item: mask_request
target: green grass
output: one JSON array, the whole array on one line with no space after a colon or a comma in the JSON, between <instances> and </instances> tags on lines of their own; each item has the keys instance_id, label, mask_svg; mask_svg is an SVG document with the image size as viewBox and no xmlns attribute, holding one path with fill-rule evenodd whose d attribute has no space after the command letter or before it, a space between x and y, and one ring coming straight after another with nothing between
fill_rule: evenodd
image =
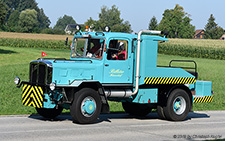
<instances>
[{"instance_id":1,"label":"green grass","mask_svg":"<svg viewBox=\"0 0 225 141\"><path fill-rule=\"evenodd\" d=\"M29 62L36 59L41 57L41 51L43 51L48 54L46 57L51 58L59 57L60 58L69 58L70 54L70 50L62 50L56 49L58 50L50 49L35 49L27 48L5 47L0 47L0 106L1 104L0 113L2 115L7 114L5 115L12 114L28 114L33 113L35 112L34 108L29 107L21 105L21 98L22 90L17 88L16 87L13 81L16 76L20 77L23 80L28 80L29 74Z\"/></svg>"},{"instance_id":2,"label":"green grass","mask_svg":"<svg viewBox=\"0 0 225 141\"><path fill-rule=\"evenodd\" d=\"M41 56L41 50L48 54L45 58L57 58L55 57L64 58L69 58L70 54L70 50L60 49L54 50L56 49L49 49L27 48L5 47L0 46L0 51L0 109L0 115L19 114L29 114L36 113L35 109L31 107L23 106L21 100L22 90L17 88L16 87L13 81L16 75L23 80L28 80L29 70L29 62L38 58ZM169 61L173 59L183 59L194 60L198 63L199 80L208 80L213 82L214 99L213 103L199 104L194 104L194 110L225 110L224 86L225 82L224 68L225 68L225 60L217 60L196 58L192 58L176 56L166 55L158 55L158 65L168 65ZM123 111L122 106L121 108L121 103L110 102L111 111Z\"/></svg>"}]
</instances>

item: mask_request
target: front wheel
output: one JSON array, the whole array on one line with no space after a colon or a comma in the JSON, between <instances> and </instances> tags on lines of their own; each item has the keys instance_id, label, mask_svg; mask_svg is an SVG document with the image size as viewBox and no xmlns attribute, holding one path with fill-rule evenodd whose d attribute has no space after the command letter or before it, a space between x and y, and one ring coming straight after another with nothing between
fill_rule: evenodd
<instances>
[{"instance_id":1,"label":"front wheel","mask_svg":"<svg viewBox=\"0 0 225 141\"><path fill-rule=\"evenodd\" d=\"M189 96L185 90L181 89L176 89L172 91L168 99L167 104L163 109L166 119L174 121L180 121L184 120L187 116L190 110L191 106L191 102Z\"/></svg>"},{"instance_id":2,"label":"front wheel","mask_svg":"<svg viewBox=\"0 0 225 141\"><path fill-rule=\"evenodd\" d=\"M94 90L89 88L84 88L82 89L76 93L75 93L73 102L70 108L70 112L74 122L83 124L92 123L97 120L98 117L101 111L101 102L99 94Z\"/></svg>"}]
</instances>

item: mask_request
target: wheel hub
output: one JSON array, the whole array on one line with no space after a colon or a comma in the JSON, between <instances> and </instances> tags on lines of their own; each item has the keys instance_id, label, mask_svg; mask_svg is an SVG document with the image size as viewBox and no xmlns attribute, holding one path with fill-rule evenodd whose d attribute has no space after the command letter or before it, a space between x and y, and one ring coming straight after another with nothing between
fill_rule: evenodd
<instances>
[{"instance_id":1,"label":"wheel hub","mask_svg":"<svg viewBox=\"0 0 225 141\"><path fill-rule=\"evenodd\" d=\"M85 102L83 108L83 110L86 112L84 113L91 114L95 111L95 103L93 101L89 101L89 100Z\"/></svg>"},{"instance_id":2,"label":"wheel hub","mask_svg":"<svg viewBox=\"0 0 225 141\"><path fill-rule=\"evenodd\" d=\"M174 107L175 110L179 110L181 106L180 102L175 102Z\"/></svg>"},{"instance_id":3,"label":"wheel hub","mask_svg":"<svg viewBox=\"0 0 225 141\"><path fill-rule=\"evenodd\" d=\"M183 114L186 108L186 102L184 98L180 96L176 98L173 103L174 107L173 105L174 109L174 112L178 115L179 115Z\"/></svg>"},{"instance_id":4,"label":"wheel hub","mask_svg":"<svg viewBox=\"0 0 225 141\"><path fill-rule=\"evenodd\" d=\"M82 101L81 106L81 110L83 115L87 117L91 117L94 113L96 110L96 104L95 100L91 97L87 97Z\"/></svg>"}]
</instances>

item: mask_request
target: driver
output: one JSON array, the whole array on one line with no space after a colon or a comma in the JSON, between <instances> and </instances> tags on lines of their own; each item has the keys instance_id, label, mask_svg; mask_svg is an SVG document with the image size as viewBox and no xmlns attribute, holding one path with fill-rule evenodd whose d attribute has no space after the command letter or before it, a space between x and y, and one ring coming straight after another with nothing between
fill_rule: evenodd
<instances>
[{"instance_id":1,"label":"driver","mask_svg":"<svg viewBox=\"0 0 225 141\"><path fill-rule=\"evenodd\" d=\"M112 60L126 60L127 56L126 49L125 51L125 46L123 42L119 42L118 45L118 49L119 49L118 53L112 55Z\"/></svg>"},{"instance_id":2,"label":"driver","mask_svg":"<svg viewBox=\"0 0 225 141\"><path fill-rule=\"evenodd\" d=\"M93 39L92 42L94 45L89 51L91 53L97 56L100 56L100 52L101 48L100 39Z\"/></svg>"}]
</instances>

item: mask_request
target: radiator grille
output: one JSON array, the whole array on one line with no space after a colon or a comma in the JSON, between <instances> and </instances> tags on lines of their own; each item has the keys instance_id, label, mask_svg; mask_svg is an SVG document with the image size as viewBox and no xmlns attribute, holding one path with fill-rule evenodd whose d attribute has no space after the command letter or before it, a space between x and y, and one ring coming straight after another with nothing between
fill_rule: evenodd
<instances>
[{"instance_id":1,"label":"radiator grille","mask_svg":"<svg viewBox=\"0 0 225 141\"><path fill-rule=\"evenodd\" d=\"M30 65L30 82L34 84L47 84L51 83L52 79L51 81L52 77L52 68L47 66L45 63L41 62L32 62Z\"/></svg>"}]
</instances>

